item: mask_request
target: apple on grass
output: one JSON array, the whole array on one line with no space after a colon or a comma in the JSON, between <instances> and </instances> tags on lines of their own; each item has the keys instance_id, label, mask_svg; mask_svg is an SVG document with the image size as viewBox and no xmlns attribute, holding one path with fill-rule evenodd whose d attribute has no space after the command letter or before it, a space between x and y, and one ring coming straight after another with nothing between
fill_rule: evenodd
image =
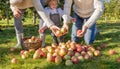
<instances>
[{"instance_id":1,"label":"apple on grass","mask_svg":"<svg viewBox=\"0 0 120 69\"><path fill-rule=\"evenodd\" d=\"M65 63L66 66L70 66L74 64L73 63L71 60L66 60Z\"/></svg>"},{"instance_id":2,"label":"apple on grass","mask_svg":"<svg viewBox=\"0 0 120 69\"><path fill-rule=\"evenodd\" d=\"M120 57L118 57L117 62L120 63Z\"/></svg>"},{"instance_id":3,"label":"apple on grass","mask_svg":"<svg viewBox=\"0 0 120 69\"><path fill-rule=\"evenodd\" d=\"M101 55L99 50L95 50L94 52L94 56L100 56Z\"/></svg>"},{"instance_id":4,"label":"apple on grass","mask_svg":"<svg viewBox=\"0 0 120 69\"><path fill-rule=\"evenodd\" d=\"M114 55L116 52L112 49L110 49L109 52L110 55Z\"/></svg>"},{"instance_id":5,"label":"apple on grass","mask_svg":"<svg viewBox=\"0 0 120 69\"><path fill-rule=\"evenodd\" d=\"M83 37L79 35L79 34L83 31L79 29L79 31L78 29L76 33L78 37Z\"/></svg>"},{"instance_id":6,"label":"apple on grass","mask_svg":"<svg viewBox=\"0 0 120 69\"><path fill-rule=\"evenodd\" d=\"M84 62L84 58L81 54L79 57L78 55L78 58L80 62Z\"/></svg>"},{"instance_id":7,"label":"apple on grass","mask_svg":"<svg viewBox=\"0 0 120 69\"><path fill-rule=\"evenodd\" d=\"M18 63L18 59L14 58L12 58L11 63L16 64Z\"/></svg>"},{"instance_id":8,"label":"apple on grass","mask_svg":"<svg viewBox=\"0 0 120 69\"><path fill-rule=\"evenodd\" d=\"M56 56L55 59L55 63L60 64L62 62L62 58L60 56Z\"/></svg>"},{"instance_id":9,"label":"apple on grass","mask_svg":"<svg viewBox=\"0 0 120 69\"><path fill-rule=\"evenodd\" d=\"M73 57L71 59L73 63L78 64L79 63L79 59L75 56L71 56Z\"/></svg>"}]
</instances>

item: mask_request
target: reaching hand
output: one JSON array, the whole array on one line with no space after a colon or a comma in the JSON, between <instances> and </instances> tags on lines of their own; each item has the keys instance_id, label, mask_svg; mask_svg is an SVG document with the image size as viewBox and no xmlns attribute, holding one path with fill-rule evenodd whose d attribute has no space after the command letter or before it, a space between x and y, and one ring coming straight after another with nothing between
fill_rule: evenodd
<instances>
[{"instance_id":1,"label":"reaching hand","mask_svg":"<svg viewBox=\"0 0 120 69\"><path fill-rule=\"evenodd\" d=\"M88 28L87 26L83 25L82 30L83 31L79 34L82 38L86 32Z\"/></svg>"},{"instance_id":2,"label":"reaching hand","mask_svg":"<svg viewBox=\"0 0 120 69\"><path fill-rule=\"evenodd\" d=\"M45 27L41 27L39 30L39 33L43 33L44 32L46 28Z\"/></svg>"},{"instance_id":3,"label":"reaching hand","mask_svg":"<svg viewBox=\"0 0 120 69\"><path fill-rule=\"evenodd\" d=\"M56 31L59 30L60 30L60 28L54 25L53 24L50 28L55 35L56 35Z\"/></svg>"},{"instance_id":4,"label":"reaching hand","mask_svg":"<svg viewBox=\"0 0 120 69\"><path fill-rule=\"evenodd\" d=\"M15 9L13 12L13 15L17 18L19 18L22 14L22 13L19 9Z\"/></svg>"},{"instance_id":5,"label":"reaching hand","mask_svg":"<svg viewBox=\"0 0 120 69\"><path fill-rule=\"evenodd\" d=\"M72 18L71 21L73 23L77 22L76 21L76 18Z\"/></svg>"}]
</instances>

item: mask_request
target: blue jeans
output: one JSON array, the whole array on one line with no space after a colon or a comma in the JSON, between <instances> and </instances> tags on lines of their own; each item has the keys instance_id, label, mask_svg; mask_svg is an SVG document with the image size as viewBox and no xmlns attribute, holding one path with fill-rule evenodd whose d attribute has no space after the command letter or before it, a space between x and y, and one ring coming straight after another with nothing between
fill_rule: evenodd
<instances>
[{"instance_id":1,"label":"blue jeans","mask_svg":"<svg viewBox=\"0 0 120 69\"><path fill-rule=\"evenodd\" d=\"M79 17L75 12L74 14L74 18L76 18L76 22L72 25L72 33L71 38L72 36L71 40L74 42L80 42L80 38L76 36L76 33L78 29L82 29L83 23L84 25L84 20L88 21L87 20L89 19L89 17L87 18L83 18ZM96 26L96 22L92 27L88 28L84 36L84 39L87 44L92 44L94 42L96 34L97 29Z\"/></svg>"}]
</instances>

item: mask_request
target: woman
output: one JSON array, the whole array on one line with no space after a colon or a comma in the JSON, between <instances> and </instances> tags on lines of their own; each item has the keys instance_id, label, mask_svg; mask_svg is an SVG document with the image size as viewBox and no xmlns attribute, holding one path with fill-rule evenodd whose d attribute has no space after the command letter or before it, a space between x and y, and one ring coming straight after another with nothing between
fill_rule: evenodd
<instances>
[{"instance_id":1,"label":"woman","mask_svg":"<svg viewBox=\"0 0 120 69\"><path fill-rule=\"evenodd\" d=\"M22 17L24 10L25 9L31 7L35 7L36 9L36 10L41 17L46 23L49 28L55 33L56 30L58 30L60 29L56 26L54 24L48 17L45 13L41 2L43 2L43 0L10 0L10 6L13 12L14 18L14 22L16 34L17 39L18 43L15 47L16 48L22 46L23 31L22 21Z\"/></svg>"},{"instance_id":2,"label":"woman","mask_svg":"<svg viewBox=\"0 0 120 69\"><path fill-rule=\"evenodd\" d=\"M77 34L76 35L77 30L82 30L82 32L78 34L79 36L83 36L84 34L84 39L87 44L92 44L94 42L96 34L96 29L97 31L96 26L96 22L102 13L104 9L103 2L100 0L65 0L64 11L67 17L68 15L69 17L71 10L70 12L71 8L72 2L73 4L74 17L76 18L76 22L72 25L72 36L71 40L74 42L76 42L80 41L80 37L77 37ZM67 18L67 21L69 21L69 18ZM68 27L67 25L66 27Z\"/></svg>"}]
</instances>

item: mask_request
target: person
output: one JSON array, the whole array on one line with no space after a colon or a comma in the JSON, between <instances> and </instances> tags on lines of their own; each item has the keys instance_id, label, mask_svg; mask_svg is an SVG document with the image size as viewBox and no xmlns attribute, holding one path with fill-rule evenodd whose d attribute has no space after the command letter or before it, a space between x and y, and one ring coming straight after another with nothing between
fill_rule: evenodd
<instances>
[{"instance_id":1,"label":"person","mask_svg":"<svg viewBox=\"0 0 120 69\"><path fill-rule=\"evenodd\" d=\"M58 6L58 0L46 0L46 5L47 5L49 6L45 7L45 11L46 13L49 17L54 23L54 24L60 28L62 27L62 24L61 19L62 17L64 21L65 20L64 16L63 18L64 14L63 10L59 7ZM52 31L51 35L53 39L53 43L55 44L59 44L59 40L61 42L64 42L64 37L63 36L57 37ZM42 32L44 36L45 34L45 30L47 29L46 24L47 23L43 23L44 25L40 28L39 32L40 31L41 34ZM45 45L45 37L42 37L43 43L42 43L44 47ZM75 19L71 17L71 20L74 21Z\"/></svg>"},{"instance_id":2,"label":"person","mask_svg":"<svg viewBox=\"0 0 120 69\"><path fill-rule=\"evenodd\" d=\"M64 14L65 12L66 16L69 16L71 11L70 12L71 8L72 2L73 4L74 17L76 18L76 22L72 25L72 28L71 41L76 42L80 42L80 37L81 37L85 36L84 37L84 41L85 39L86 44L92 44L94 42L96 34L97 29L96 26L96 22L99 18L103 12L104 8L104 6L102 0L65 0L64 9ZM78 31L76 30L81 30L83 31L78 34L80 36L79 38L76 33ZM69 21L68 17L67 20L68 21ZM67 25L66 27L68 27Z\"/></svg>"},{"instance_id":3,"label":"person","mask_svg":"<svg viewBox=\"0 0 120 69\"><path fill-rule=\"evenodd\" d=\"M35 7L35 8L38 13L40 17L41 15L41 17L46 23L49 28L55 33L55 30L59 30L60 29L56 26L54 24L48 17L45 13L41 2L45 1L43 0L28 0L30 1L26 0L10 0L10 7L13 13L14 17L14 24L16 33L17 41L18 42L16 46L13 48L17 48L22 46L23 31L22 19L22 15L23 15L25 9L31 7Z\"/></svg>"}]
</instances>

